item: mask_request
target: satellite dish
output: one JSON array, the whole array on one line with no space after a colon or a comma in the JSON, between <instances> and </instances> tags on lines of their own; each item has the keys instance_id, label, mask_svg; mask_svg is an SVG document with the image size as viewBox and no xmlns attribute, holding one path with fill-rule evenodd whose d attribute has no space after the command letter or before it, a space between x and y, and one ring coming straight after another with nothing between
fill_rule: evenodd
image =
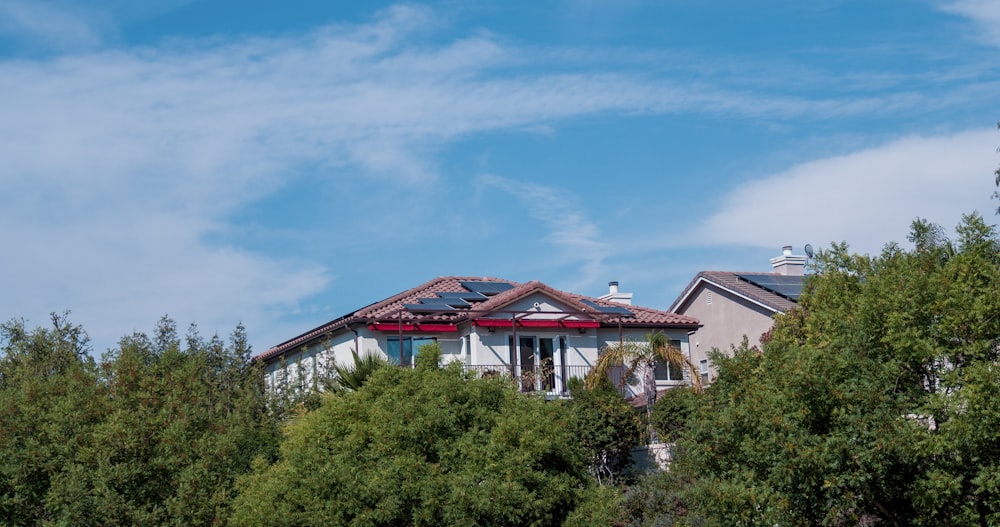
<instances>
[{"instance_id":1,"label":"satellite dish","mask_svg":"<svg viewBox=\"0 0 1000 527\"><path fill-rule=\"evenodd\" d=\"M811 245L812 244L806 244L804 247L804 251L806 254L808 258L812 259L814 256L814 251Z\"/></svg>"}]
</instances>

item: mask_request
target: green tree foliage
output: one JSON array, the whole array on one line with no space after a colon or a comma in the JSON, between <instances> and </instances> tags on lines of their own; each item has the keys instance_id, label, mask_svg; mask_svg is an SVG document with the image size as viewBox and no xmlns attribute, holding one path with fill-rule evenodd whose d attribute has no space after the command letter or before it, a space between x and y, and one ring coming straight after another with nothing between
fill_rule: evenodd
<instances>
[{"instance_id":1,"label":"green tree foliage","mask_svg":"<svg viewBox=\"0 0 1000 527\"><path fill-rule=\"evenodd\" d=\"M234 525L343 525L366 526L391 525L535 525L559 525L580 506L599 516L612 513L595 501L609 496L592 484L588 474L585 454L573 432L573 417L564 405L518 393L510 384L500 379L468 379L459 366L441 369L420 364L416 369L380 368L356 391L326 395L321 406L288 424L279 459L273 465L259 461L253 474L243 479L233 518ZM588 524L581 515L573 516L573 525Z\"/></svg>"},{"instance_id":2,"label":"green tree foliage","mask_svg":"<svg viewBox=\"0 0 1000 527\"><path fill-rule=\"evenodd\" d=\"M621 501L622 514L616 525L631 527L701 527L706 525L706 519L696 511L691 510L687 493L692 484L692 478L676 470L649 472L641 475L637 482L625 488Z\"/></svg>"},{"instance_id":3,"label":"green tree foliage","mask_svg":"<svg viewBox=\"0 0 1000 527\"><path fill-rule=\"evenodd\" d=\"M573 425L573 434L587 453L590 473L602 485L614 485L626 479L632 463L630 452L640 442L640 422L635 412L605 377L605 383L594 389L587 389L579 379L571 379L569 387L573 398L566 402L574 416Z\"/></svg>"},{"instance_id":4,"label":"green tree foliage","mask_svg":"<svg viewBox=\"0 0 1000 527\"><path fill-rule=\"evenodd\" d=\"M909 237L915 248L908 251L890 243L878 257L852 255L842 243L819 255L816 275L809 279L799 309L780 318L762 352L744 346L731 357L715 354L720 376L697 402L679 437L677 470L693 481L684 499L700 507L714 525L1000 525L1000 370L997 366L1000 324L1000 245L995 231L977 215L969 215L959 225L955 242L949 241L937 227L919 219Z\"/></svg>"},{"instance_id":5,"label":"green tree foliage","mask_svg":"<svg viewBox=\"0 0 1000 527\"><path fill-rule=\"evenodd\" d=\"M666 442L675 442L685 429L686 424L695 411L699 398L699 393L688 387L679 387L664 392L658 399L652 410L651 422L661 439Z\"/></svg>"},{"instance_id":6,"label":"green tree foliage","mask_svg":"<svg viewBox=\"0 0 1000 527\"><path fill-rule=\"evenodd\" d=\"M109 404L99 383L97 367L88 354L88 338L82 329L69 323L65 315L53 315L51 328L28 329L23 321L15 320L0 326L2 353L0 357L0 517L5 525L33 525L59 519L66 507L81 507L76 512L81 524L94 523L93 512L85 510L88 489L82 488L80 482L86 469L76 460L92 446L87 433L107 415Z\"/></svg>"},{"instance_id":7,"label":"green tree foliage","mask_svg":"<svg viewBox=\"0 0 1000 527\"><path fill-rule=\"evenodd\" d=\"M657 395L655 379L655 370L657 363L677 365L687 370L689 380L696 391L701 391L701 381L693 363L677 348L672 346L666 335L660 331L655 331L645 335L644 342L639 342L628 340L614 344L603 349L593 369L586 379L588 388L594 389L604 382L604 381L614 369L624 367L623 381L635 379L637 375L642 375L642 383L646 400L646 422L651 423L652 409L656 401ZM648 437L651 442L657 442L659 438L651 425L648 430Z\"/></svg>"},{"instance_id":8,"label":"green tree foliage","mask_svg":"<svg viewBox=\"0 0 1000 527\"><path fill-rule=\"evenodd\" d=\"M5 477L0 485L0 515L11 525L59 524L64 525L214 525L226 522L236 476L249 471L254 456L274 454L278 437L276 428L265 414L262 375L246 361L250 352L244 329L238 326L227 345L215 337L205 342L192 326L183 349L172 320L161 320L152 339L140 332L126 337L97 364L87 355L83 330L66 322L65 317L53 317L53 329L26 330L21 322L3 326L5 344L0 367L0 465Z\"/></svg>"}]
</instances>

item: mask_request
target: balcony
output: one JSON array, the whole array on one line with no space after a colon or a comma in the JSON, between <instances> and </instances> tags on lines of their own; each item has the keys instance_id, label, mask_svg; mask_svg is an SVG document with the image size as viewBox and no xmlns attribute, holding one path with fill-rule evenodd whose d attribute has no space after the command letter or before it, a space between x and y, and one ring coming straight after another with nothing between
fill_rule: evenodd
<instances>
[{"instance_id":1,"label":"balcony","mask_svg":"<svg viewBox=\"0 0 1000 527\"><path fill-rule=\"evenodd\" d=\"M547 396L554 397L569 397L568 381L573 378L585 379L594 367L588 365L563 365L555 366L545 360L540 366L530 365L493 364L487 365L464 365L464 371L474 373L477 378L494 377L504 377L513 380L522 392L531 393L543 393ZM609 377L615 387L625 396L625 389L621 382L624 369L620 367L612 370Z\"/></svg>"}]
</instances>

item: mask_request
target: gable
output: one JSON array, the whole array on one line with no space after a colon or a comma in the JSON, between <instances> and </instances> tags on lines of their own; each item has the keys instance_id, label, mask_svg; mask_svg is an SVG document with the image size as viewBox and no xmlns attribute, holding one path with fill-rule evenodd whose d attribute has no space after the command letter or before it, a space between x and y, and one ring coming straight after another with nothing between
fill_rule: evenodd
<instances>
[{"instance_id":1,"label":"gable","mask_svg":"<svg viewBox=\"0 0 1000 527\"><path fill-rule=\"evenodd\" d=\"M551 295L541 291L536 291L511 301L488 312L480 313L478 318L504 318L509 320L511 315L516 315L519 319L546 320L594 320L594 316L588 316L578 304L569 302L564 299L555 298Z\"/></svg>"},{"instance_id":2,"label":"gable","mask_svg":"<svg viewBox=\"0 0 1000 527\"><path fill-rule=\"evenodd\" d=\"M760 285L756 282L766 282L778 276L785 278L792 278L772 273L745 273L710 271L704 271L699 273L678 297L671 306L670 310L679 313L688 313L691 307L691 303L704 292L706 287L710 285L738 298L767 310L772 313L784 313L796 307L797 302Z\"/></svg>"}]
</instances>

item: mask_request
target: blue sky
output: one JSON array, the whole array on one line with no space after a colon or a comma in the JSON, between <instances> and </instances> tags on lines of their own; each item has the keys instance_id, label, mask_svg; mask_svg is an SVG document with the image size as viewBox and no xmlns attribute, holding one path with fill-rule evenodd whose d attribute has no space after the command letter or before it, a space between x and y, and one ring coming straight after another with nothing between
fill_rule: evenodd
<instances>
[{"instance_id":1,"label":"blue sky","mask_svg":"<svg viewBox=\"0 0 1000 527\"><path fill-rule=\"evenodd\" d=\"M846 240L858 252L878 252L887 241L904 242L909 223L919 215L952 229L962 214L978 210L995 223L992 172L1000 163L1000 60L1000 3L994 0L766 1L762 2L601 0L530 2L472 0L423 3L226 0L0 0L0 311L0 318L46 324L48 312L68 310L88 330L98 355L128 332L150 330L161 315L224 335L242 320L257 352L345 313L440 275L496 276L518 281L539 280L558 288L597 296L615 279L642 305L665 309L698 270L765 270L782 245L825 247Z\"/></svg>"}]
</instances>

